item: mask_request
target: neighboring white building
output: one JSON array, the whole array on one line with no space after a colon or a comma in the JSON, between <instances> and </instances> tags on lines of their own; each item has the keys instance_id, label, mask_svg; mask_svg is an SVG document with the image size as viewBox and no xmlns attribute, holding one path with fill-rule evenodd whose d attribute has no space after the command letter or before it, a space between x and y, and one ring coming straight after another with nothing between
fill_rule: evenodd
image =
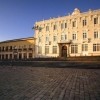
<instances>
[{"instance_id":1,"label":"neighboring white building","mask_svg":"<svg viewBox=\"0 0 100 100\"><path fill-rule=\"evenodd\" d=\"M90 10L86 12L82 12L82 14L79 9L75 8L75 10L70 14L66 16L55 18L51 18L47 20L40 21L35 23L34 27L35 31L36 44L35 57L61 57L78 56L100 56L100 10Z\"/></svg>"}]
</instances>

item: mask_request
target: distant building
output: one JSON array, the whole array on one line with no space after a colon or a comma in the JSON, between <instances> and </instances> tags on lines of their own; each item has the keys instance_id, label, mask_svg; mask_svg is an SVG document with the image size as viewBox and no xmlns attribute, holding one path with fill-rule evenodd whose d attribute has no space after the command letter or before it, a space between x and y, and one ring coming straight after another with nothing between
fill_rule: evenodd
<instances>
[{"instance_id":1,"label":"distant building","mask_svg":"<svg viewBox=\"0 0 100 100\"><path fill-rule=\"evenodd\" d=\"M35 38L31 37L27 38L24 38L11 40L0 42L0 58L1 60L14 59L30 59L34 58L35 54Z\"/></svg>"},{"instance_id":2,"label":"distant building","mask_svg":"<svg viewBox=\"0 0 100 100\"><path fill-rule=\"evenodd\" d=\"M47 20L40 21L35 23L34 27L35 31L36 45L36 49L35 56L38 57L58 57L83 56L100 56L100 10L90 10L86 12L81 12L79 9L75 8L73 12L67 16L60 17L56 18L51 18Z\"/></svg>"},{"instance_id":3,"label":"distant building","mask_svg":"<svg viewBox=\"0 0 100 100\"><path fill-rule=\"evenodd\" d=\"M6 59L31 59L37 57L65 57L84 56L100 56L100 10L91 10L82 13L79 9L75 8L73 12L67 16L60 17L56 18L50 18L50 19L37 22L35 24L33 28L35 30L35 34L34 37L18 39L11 40L5 41L0 42L0 58L1 60Z\"/></svg>"}]
</instances>

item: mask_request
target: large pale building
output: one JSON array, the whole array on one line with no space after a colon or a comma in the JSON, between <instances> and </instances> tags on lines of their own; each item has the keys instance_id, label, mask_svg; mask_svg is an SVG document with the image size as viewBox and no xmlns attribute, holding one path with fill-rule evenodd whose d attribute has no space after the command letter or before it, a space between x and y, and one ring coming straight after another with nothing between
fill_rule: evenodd
<instances>
[{"instance_id":1,"label":"large pale building","mask_svg":"<svg viewBox=\"0 0 100 100\"><path fill-rule=\"evenodd\" d=\"M31 59L35 57L35 38L31 37L27 38L25 38L10 40L0 42L0 60L16 59Z\"/></svg>"},{"instance_id":2,"label":"large pale building","mask_svg":"<svg viewBox=\"0 0 100 100\"><path fill-rule=\"evenodd\" d=\"M47 20L40 21L35 23L34 27L35 33L36 42L35 53L35 57L65 57L82 56L100 56L100 10L90 10L86 12L82 12L78 9L76 7L72 13L62 17L52 18L51 18Z\"/></svg>"},{"instance_id":3,"label":"large pale building","mask_svg":"<svg viewBox=\"0 0 100 100\"><path fill-rule=\"evenodd\" d=\"M35 32L34 37L18 39L11 40L5 41L0 42L0 58L1 60L8 59L31 59L37 57L65 57L84 56L100 56L100 10L90 10L86 12L82 12L78 9L76 7L72 13L65 16L54 18L50 18L50 19L37 22L35 24L33 28Z\"/></svg>"}]
</instances>

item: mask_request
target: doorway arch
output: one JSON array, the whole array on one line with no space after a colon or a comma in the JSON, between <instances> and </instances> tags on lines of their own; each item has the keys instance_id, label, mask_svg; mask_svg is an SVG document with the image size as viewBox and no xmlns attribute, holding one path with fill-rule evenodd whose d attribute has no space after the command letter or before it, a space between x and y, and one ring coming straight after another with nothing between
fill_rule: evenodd
<instances>
[{"instance_id":1,"label":"doorway arch","mask_svg":"<svg viewBox=\"0 0 100 100\"><path fill-rule=\"evenodd\" d=\"M67 46L62 46L62 57L67 57Z\"/></svg>"}]
</instances>

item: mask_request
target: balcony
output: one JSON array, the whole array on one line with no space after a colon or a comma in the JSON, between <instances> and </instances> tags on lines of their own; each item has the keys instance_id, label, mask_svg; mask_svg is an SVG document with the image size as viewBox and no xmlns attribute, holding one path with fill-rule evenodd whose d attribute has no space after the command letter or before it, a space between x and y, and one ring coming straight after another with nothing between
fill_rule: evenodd
<instances>
[{"instance_id":1,"label":"balcony","mask_svg":"<svg viewBox=\"0 0 100 100\"><path fill-rule=\"evenodd\" d=\"M4 48L3 50L2 48L1 52L5 52Z\"/></svg>"},{"instance_id":2,"label":"balcony","mask_svg":"<svg viewBox=\"0 0 100 100\"><path fill-rule=\"evenodd\" d=\"M23 48L23 51L27 51L27 48Z\"/></svg>"},{"instance_id":3,"label":"balcony","mask_svg":"<svg viewBox=\"0 0 100 100\"><path fill-rule=\"evenodd\" d=\"M32 48L28 48L29 51L32 51L34 49Z\"/></svg>"},{"instance_id":4,"label":"balcony","mask_svg":"<svg viewBox=\"0 0 100 100\"><path fill-rule=\"evenodd\" d=\"M70 44L72 43L72 40L62 40L58 41L58 43Z\"/></svg>"},{"instance_id":5,"label":"balcony","mask_svg":"<svg viewBox=\"0 0 100 100\"><path fill-rule=\"evenodd\" d=\"M17 53L17 49L13 49L13 51L12 49L13 53Z\"/></svg>"},{"instance_id":6,"label":"balcony","mask_svg":"<svg viewBox=\"0 0 100 100\"><path fill-rule=\"evenodd\" d=\"M19 47L18 52L21 52L23 50L20 48Z\"/></svg>"},{"instance_id":7,"label":"balcony","mask_svg":"<svg viewBox=\"0 0 100 100\"><path fill-rule=\"evenodd\" d=\"M8 49L9 53L10 52L14 51L12 49Z\"/></svg>"}]
</instances>

